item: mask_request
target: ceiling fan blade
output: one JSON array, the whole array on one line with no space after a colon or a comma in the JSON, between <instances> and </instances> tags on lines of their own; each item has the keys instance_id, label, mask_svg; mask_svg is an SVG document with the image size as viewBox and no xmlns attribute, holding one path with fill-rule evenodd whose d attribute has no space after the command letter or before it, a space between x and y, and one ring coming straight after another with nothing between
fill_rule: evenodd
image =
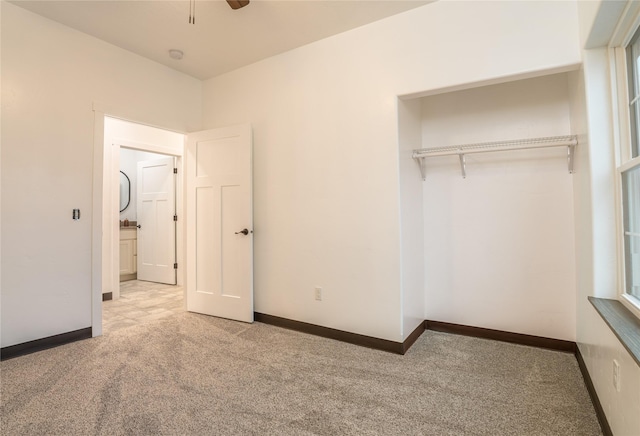
<instances>
[{"instance_id":1,"label":"ceiling fan blade","mask_svg":"<svg viewBox=\"0 0 640 436\"><path fill-rule=\"evenodd\" d=\"M249 4L250 2L250 0L227 0L227 2L233 10L238 9L243 7Z\"/></svg>"}]
</instances>

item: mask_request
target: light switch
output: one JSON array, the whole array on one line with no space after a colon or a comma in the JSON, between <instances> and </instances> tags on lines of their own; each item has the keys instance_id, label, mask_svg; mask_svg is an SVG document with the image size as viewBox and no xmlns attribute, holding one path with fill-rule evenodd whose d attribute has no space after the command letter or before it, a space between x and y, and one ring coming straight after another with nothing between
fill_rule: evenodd
<instances>
[{"instance_id":1,"label":"light switch","mask_svg":"<svg viewBox=\"0 0 640 436\"><path fill-rule=\"evenodd\" d=\"M72 216L73 220L79 220L80 218L80 209L73 209L73 213Z\"/></svg>"}]
</instances>

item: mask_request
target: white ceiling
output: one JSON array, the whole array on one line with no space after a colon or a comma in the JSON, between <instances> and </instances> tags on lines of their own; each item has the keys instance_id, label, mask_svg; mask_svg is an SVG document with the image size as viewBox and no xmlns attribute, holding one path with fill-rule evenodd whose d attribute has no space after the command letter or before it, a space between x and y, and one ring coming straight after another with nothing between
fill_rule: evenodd
<instances>
[{"instance_id":1,"label":"white ceiling","mask_svg":"<svg viewBox=\"0 0 640 436\"><path fill-rule=\"evenodd\" d=\"M224 0L197 0L195 12L196 24L189 24L189 1L145 0L129 1L107 0L98 1L19 0L11 2L19 6L200 79L210 78L274 55L425 4L430 0L252 0L248 6L233 11ZM178 62L168 56L168 49L181 49L185 57Z\"/></svg>"}]
</instances>

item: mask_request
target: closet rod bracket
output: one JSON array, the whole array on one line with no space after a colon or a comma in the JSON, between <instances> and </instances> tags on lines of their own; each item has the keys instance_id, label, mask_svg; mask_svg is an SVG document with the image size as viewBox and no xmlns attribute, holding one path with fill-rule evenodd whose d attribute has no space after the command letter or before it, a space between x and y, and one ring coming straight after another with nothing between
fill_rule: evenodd
<instances>
[{"instance_id":1,"label":"closet rod bracket","mask_svg":"<svg viewBox=\"0 0 640 436\"><path fill-rule=\"evenodd\" d=\"M414 157L414 158L417 162L419 166L420 171L422 178L423 181L426 181L426 171L425 158L423 157Z\"/></svg>"},{"instance_id":2,"label":"closet rod bracket","mask_svg":"<svg viewBox=\"0 0 640 436\"><path fill-rule=\"evenodd\" d=\"M461 149L458 154L460 163L461 170L461 174L463 178L466 178L466 161L465 156L462 151Z\"/></svg>"},{"instance_id":3,"label":"closet rod bracket","mask_svg":"<svg viewBox=\"0 0 640 436\"><path fill-rule=\"evenodd\" d=\"M569 174L573 174L574 173L574 169L575 149L576 145L575 143L568 146L568 158L567 156L568 162L568 168Z\"/></svg>"}]
</instances>

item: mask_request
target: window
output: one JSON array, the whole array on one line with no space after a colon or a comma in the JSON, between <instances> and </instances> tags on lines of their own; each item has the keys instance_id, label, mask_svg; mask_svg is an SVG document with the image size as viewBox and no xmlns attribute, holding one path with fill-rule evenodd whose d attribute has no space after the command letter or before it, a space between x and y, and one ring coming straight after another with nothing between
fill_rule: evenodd
<instances>
[{"instance_id":1,"label":"window","mask_svg":"<svg viewBox=\"0 0 640 436\"><path fill-rule=\"evenodd\" d=\"M640 29L635 33L626 49L627 59L628 89L629 87L629 104L630 124L631 136L630 140L631 150L631 157L637 157L640 141L639 137L640 133L640 78L639 74L640 70Z\"/></svg>"},{"instance_id":2,"label":"window","mask_svg":"<svg viewBox=\"0 0 640 436\"><path fill-rule=\"evenodd\" d=\"M640 29L637 29L625 49L626 53L628 96L629 134L628 140L621 142L619 174L621 178L621 203L623 230L624 262L624 298L640 308L640 149Z\"/></svg>"},{"instance_id":3,"label":"window","mask_svg":"<svg viewBox=\"0 0 640 436\"><path fill-rule=\"evenodd\" d=\"M622 172L622 195L624 239L624 249L625 291L636 298L640 299L640 165L636 165L630 169Z\"/></svg>"}]
</instances>

